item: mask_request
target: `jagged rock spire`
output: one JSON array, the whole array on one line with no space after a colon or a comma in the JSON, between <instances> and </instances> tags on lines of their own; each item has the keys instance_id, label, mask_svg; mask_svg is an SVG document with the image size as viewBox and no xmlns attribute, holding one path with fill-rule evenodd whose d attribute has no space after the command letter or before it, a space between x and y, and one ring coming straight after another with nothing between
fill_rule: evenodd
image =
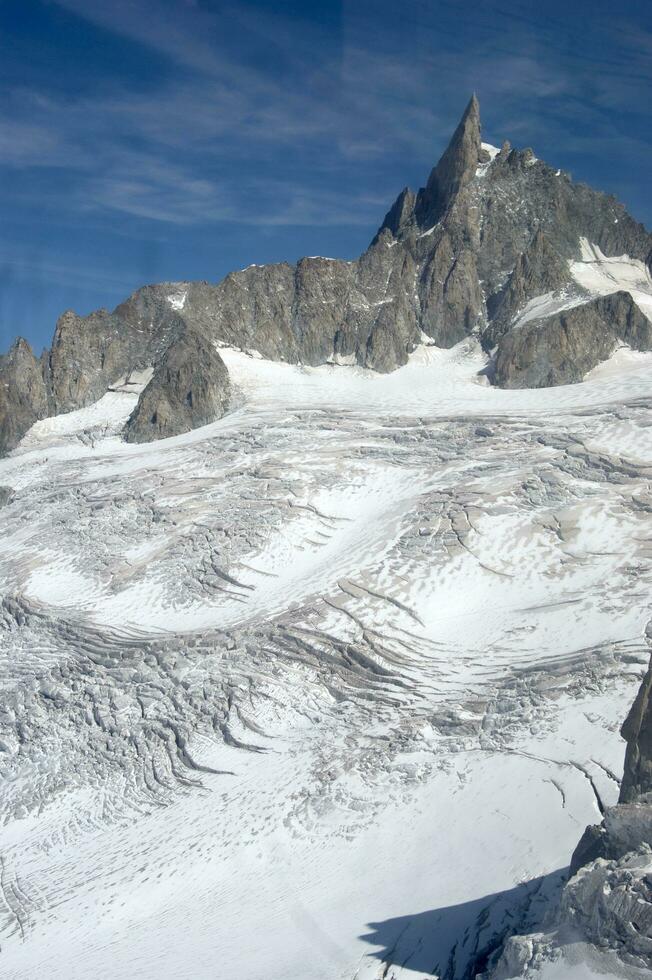
<instances>
[{"instance_id":1,"label":"jagged rock spire","mask_svg":"<svg viewBox=\"0 0 652 980\"><path fill-rule=\"evenodd\" d=\"M437 221L450 205L460 189L472 179L480 162L481 148L481 131L479 103L477 97L473 94L447 148L437 164L431 172L425 189L421 192L418 210L420 217L432 221Z\"/></svg>"},{"instance_id":2,"label":"jagged rock spire","mask_svg":"<svg viewBox=\"0 0 652 980\"><path fill-rule=\"evenodd\" d=\"M383 231L387 228L395 237L400 229L411 217L414 211L416 197L413 191L409 187L405 187L400 193L390 209L387 213L374 239L371 244L374 245Z\"/></svg>"},{"instance_id":3,"label":"jagged rock spire","mask_svg":"<svg viewBox=\"0 0 652 980\"><path fill-rule=\"evenodd\" d=\"M388 212L371 244L375 245L383 231L388 229L395 237L415 214L419 224L435 224L449 207L459 190L472 179L482 158L479 102L475 94L473 94L446 150L430 174L426 187L421 189L417 197L408 187L403 189Z\"/></svg>"}]
</instances>

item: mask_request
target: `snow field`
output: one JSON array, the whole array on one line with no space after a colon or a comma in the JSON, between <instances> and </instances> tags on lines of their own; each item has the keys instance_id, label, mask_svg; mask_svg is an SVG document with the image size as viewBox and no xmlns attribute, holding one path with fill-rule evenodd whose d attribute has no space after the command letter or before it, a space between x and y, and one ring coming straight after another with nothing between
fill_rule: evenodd
<instances>
[{"instance_id":1,"label":"snow field","mask_svg":"<svg viewBox=\"0 0 652 980\"><path fill-rule=\"evenodd\" d=\"M581 385L545 391L499 391L482 384L483 355L470 340L449 352L423 346L400 371L383 378L350 366L296 367L224 350L240 403L225 419L183 436L144 446L125 445L118 436L136 395L118 391L83 411L38 424L0 468L0 482L16 492L3 514L0 572L5 626L0 661L3 688L0 921L3 973L6 978L228 978L232 980L370 980L384 976L460 980L475 955L505 923L527 922L553 893L582 828L616 799L624 747L618 731L643 669L652 567L648 541L650 356L619 352Z\"/></svg>"}]
</instances>

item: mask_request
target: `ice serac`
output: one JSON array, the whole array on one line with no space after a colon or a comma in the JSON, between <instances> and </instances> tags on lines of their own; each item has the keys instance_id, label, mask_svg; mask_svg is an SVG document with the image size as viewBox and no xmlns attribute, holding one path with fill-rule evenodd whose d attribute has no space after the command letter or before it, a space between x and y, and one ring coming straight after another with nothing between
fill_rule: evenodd
<instances>
[{"instance_id":1,"label":"ice serac","mask_svg":"<svg viewBox=\"0 0 652 980\"><path fill-rule=\"evenodd\" d=\"M125 439L129 442L147 442L180 434L210 423L221 417L226 411L230 395L230 385L228 371L214 345L206 341L194 331L185 330L164 352L125 427Z\"/></svg>"},{"instance_id":2,"label":"ice serac","mask_svg":"<svg viewBox=\"0 0 652 980\"><path fill-rule=\"evenodd\" d=\"M601 824L587 827L571 859L570 876L560 895L559 906L548 918L545 930L532 935L511 936L493 956L493 965L482 977L486 980L506 980L511 977L532 980L545 976L544 965L552 960L564 965L570 976L572 965L578 969L585 963L592 965L598 975L630 977L647 976L652 970L652 660L622 730L627 745L624 772L618 803L606 809ZM647 629L648 645L652 639L651 625Z\"/></svg>"},{"instance_id":3,"label":"ice serac","mask_svg":"<svg viewBox=\"0 0 652 980\"><path fill-rule=\"evenodd\" d=\"M43 377L42 362L36 358L29 344L22 338L18 338L14 343L6 355L0 356L0 456L14 448L31 425L38 420L48 415L48 405L47 390Z\"/></svg>"}]
</instances>

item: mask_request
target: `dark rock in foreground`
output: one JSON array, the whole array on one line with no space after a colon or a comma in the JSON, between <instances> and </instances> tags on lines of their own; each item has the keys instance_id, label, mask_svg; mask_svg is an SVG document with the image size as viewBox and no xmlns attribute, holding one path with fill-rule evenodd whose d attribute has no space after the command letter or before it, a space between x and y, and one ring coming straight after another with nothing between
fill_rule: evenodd
<instances>
[{"instance_id":1,"label":"dark rock in foreground","mask_svg":"<svg viewBox=\"0 0 652 980\"><path fill-rule=\"evenodd\" d=\"M639 690L636 700L622 728L622 734L627 743L623 781L621 786L620 799L621 803L630 803L638 801L644 801L652 804L652 663Z\"/></svg>"},{"instance_id":2,"label":"dark rock in foreground","mask_svg":"<svg viewBox=\"0 0 652 980\"><path fill-rule=\"evenodd\" d=\"M152 377L141 394L137 404L125 427L125 439L129 442L146 442L181 434L220 418L226 411L230 394L230 383L227 369L214 346L193 332L185 331L165 351L155 369Z\"/></svg>"},{"instance_id":3,"label":"dark rock in foreground","mask_svg":"<svg viewBox=\"0 0 652 980\"><path fill-rule=\"evenodd\" d=\"M586 829L571 859L570 877L561 894L560 902L548 931L529 936L511 936L492 958L492 964L486 973L478 974L478 980L502 980L538 977L540 966L582 943L588 956L611 957L609 975L636 976L652 974L652 660L632 708L622 728L627 744L624 775L617 805L606 809L602 823ZM652 626L648 626L648 641L652 641ZM629 974L628 967L638 972Z\"/></svg>"}]
</instances>

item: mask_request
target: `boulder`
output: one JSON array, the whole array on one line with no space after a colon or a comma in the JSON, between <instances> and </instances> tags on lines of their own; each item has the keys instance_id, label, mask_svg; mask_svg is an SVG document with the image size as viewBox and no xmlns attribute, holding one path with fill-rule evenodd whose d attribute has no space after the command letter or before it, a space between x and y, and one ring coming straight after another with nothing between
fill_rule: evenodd
<instances>
[{"instance_id":1,"label":"boulder","mask_svg":"<svg viewBox=\"0 0 652 980\"><path fill-rule=\"evenodd\" d=\"M193 331L187 329L173 341L161 357L149 382L144 389L125 427L125 441L139 443L171 437L210 423L223 416L227 409L231 390L228 371L214 345Z\"/></svg>"}]
</instances>

